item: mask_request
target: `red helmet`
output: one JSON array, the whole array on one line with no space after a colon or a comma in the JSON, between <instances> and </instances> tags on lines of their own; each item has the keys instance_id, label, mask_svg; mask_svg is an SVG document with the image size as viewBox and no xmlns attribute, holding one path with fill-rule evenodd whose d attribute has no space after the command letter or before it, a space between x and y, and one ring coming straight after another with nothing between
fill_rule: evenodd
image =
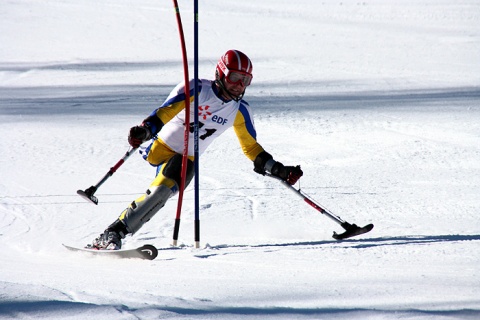
<instances>
[{"instance_id":1,"label":"red helmet","mask_svg":"<svg viewBox=\"0 0 480 320\"><path fill-rule=\"evenodd\" d=\"M236 83L240 81L246 86L250 85L251 81L253 77L252 75L253 67L250 59L243 53L237 50L229 50L222 56L217 64L216 69L216 80L220 80L225 79L231 83Z\"/></svg>"}]
</instances>

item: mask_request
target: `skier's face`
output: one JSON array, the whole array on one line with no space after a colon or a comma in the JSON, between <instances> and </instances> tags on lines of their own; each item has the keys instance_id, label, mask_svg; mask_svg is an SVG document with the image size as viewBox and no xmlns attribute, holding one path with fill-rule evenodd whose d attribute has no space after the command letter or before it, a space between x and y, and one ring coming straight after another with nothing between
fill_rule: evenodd
<instances>
[{"instance_id":1,"label":"skier's face","mask_svg":"<svg viewBox=\"0 0 480 320\"><path fill-rule=\"evenodd\" d=\"M241 96L244 92L246 87L242 81L237 81L236 83L232 83L228 81L223 81L225 88L233 97L237 98Z\"/></svg>"}]
</instances>

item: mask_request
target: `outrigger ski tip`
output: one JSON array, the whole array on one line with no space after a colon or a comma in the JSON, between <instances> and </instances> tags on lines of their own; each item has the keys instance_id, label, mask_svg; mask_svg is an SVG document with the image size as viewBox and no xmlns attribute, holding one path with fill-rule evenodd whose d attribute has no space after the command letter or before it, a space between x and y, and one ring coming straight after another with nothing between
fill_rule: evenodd
<instances>
[{"instance_id":1,"label":"outrigger ski tip","mask_svg":"<svg viewBox=\"0 0 480 320\"><path fill-rule=\"evenodd\" d=\"M366 233L372 230L374 226L373 224L369 224L363 227L359 227L355 224L350 224L346 222L341 224L341 225L346 231L338 235L335 231L333 234L333 238L337 240L341 240L345 239L359 235Z\"/></svg>"},{"instance_id":2,"label":"outrigger ski tip","mask_svg":"<svg viewBox=\"0 0 480 320\"><path fill-rule=\"evenodd\" d=\"M79 195L86 200L91 202L97 205L98 205L98 198L92 194L94 193L90 191L92 189L90 188L84 191L82 190L77 190L77 194Z\"/></svg>"}]
</instances>

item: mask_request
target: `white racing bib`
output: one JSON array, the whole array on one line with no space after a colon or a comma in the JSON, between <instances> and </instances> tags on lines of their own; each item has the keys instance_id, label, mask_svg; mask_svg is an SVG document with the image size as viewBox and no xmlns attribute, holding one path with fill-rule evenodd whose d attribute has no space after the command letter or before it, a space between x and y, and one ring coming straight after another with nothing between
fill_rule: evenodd
<instances>
[{"instance_id":1,"label":"white racing bib","mask_svg":"<svg viewBox=\"0 0 480 320\"><path fill-rule=\"evenodd\" d=\"M233 100L226 102L217 97L212 88L212 82L208 80L201 80L201 84L202 88L198 96L199 114L199 155L202 154L215 138L219 136L229 128L233 126L235 119L240 108L249 114L251 113L248 104L242 100L237 102ZM172 150L178 153L183 153L184 147L184 136L185 108L177 114L177 115L164 125L158 135ZM193 123L194 121L194 104L192 103L190 107L190 125L189 146L188 156L194 156L194 151ZM175 94L179 95L183 94L183 86L179 86L172 92L171 96ZM192 80L191 84L193 87L194 83Z\"/></svg>"}]
</instances>

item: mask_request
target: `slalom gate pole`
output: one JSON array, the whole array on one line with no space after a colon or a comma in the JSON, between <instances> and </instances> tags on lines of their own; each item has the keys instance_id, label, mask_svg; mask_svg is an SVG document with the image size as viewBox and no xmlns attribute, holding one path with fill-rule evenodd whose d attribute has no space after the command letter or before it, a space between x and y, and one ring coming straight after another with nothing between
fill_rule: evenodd
<instances>
[{"instance_id":1,"label":"slalom gate pole","mask_svg":"<svg viewBox=\"0 0 480 320\"><path fill-rule=\"evenodd\" d=\"M198 0L194 0L194 84L194 94L195 98L194 103L194 150L195 192L194 211L195 209L194 227L194 231L195 247L198 248L200 247L200 230L199 207L199 136L198 132L199 126L199 118L198 111L199 107L197 98L199 93L198 78L199 78L198 73Z\"/></svg>"},{"instance_id":2,"label":"slalom gate pole","mask_svg":"<svg viewBox=\"0 0 480 320\"><path fill-rule=\"evenodd\" d=\"M177 245L179 231L183 197L185 187L187 166L188 162L188 149L190 118L190 89L189 84L188 63L185 42L183 28L178 4L177 0L173 0L176 16L180 39L182 52L185 84L184 88L185 98L185 120L184 143L184 151L182 157L182 161L181 180L179 188L179 195L178 199L176 216L175 220L172 246Z\"/></svg>"},{"instance_id":3,"label":"slalom gate pole","mask_svg":"<svg viewBox=\"0 0 480 320\"><path fill-rule=\"evenodd\" d=\"M77 194L84 198L85 200L90 201L95 204L98 205L98 199L94 194L101 185L109 179L126 160L139 148L130 148L126 153L105 175L96 185L90 187L85 190L77 190Z\"/></svg>"}]
</instances>

